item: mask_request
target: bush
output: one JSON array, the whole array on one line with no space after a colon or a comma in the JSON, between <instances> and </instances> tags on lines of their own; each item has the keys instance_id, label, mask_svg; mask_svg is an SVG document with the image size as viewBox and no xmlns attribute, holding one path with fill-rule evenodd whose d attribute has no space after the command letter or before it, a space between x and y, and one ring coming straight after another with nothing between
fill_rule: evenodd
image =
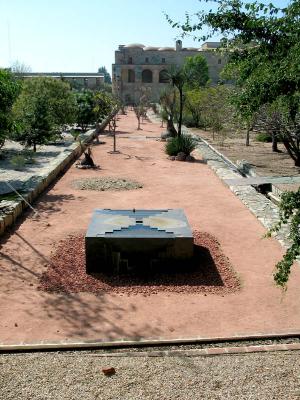
<instances>
[{"instance_id":1,"label":"bush","mask_svg":"<svg viewBox=\"0 0 300 400\"><path fill-rule=\"evenodd\" d=\"M180 152L182 152L188 155L195 149L197 145L197 141L191 136L186 134L182 134L179 136L177 136L170 139L166 144L165 150L168 155L171 156L175 156Z\"/></svg>"},{"instance_id":2,"label":"bush","mask_svg":"<svg viewBox=\"0 0 300 400\"><path fill-rule=\"evenodd\" d=\"M197 123L194 118L191 114L187 114L183 116L183 122L182 120L183 125L185 125L187 127L197 127Z\"/></svg>"},{"instance_id":3,"label":"bush","mask_svg":"<svg viewBox=\"0 0 300 400\"><path fill-rule=\"evenodd\" d=\"M261 132L256 135L256 141L261 142L269 143L272 142L272 136L269 134L265 132Z\"/></svg>"}]
</instances>

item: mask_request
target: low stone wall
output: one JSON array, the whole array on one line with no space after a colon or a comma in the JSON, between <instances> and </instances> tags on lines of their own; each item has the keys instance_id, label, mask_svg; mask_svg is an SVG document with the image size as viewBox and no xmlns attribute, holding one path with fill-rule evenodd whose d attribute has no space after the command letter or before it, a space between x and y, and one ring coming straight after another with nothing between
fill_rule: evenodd
<instances>
[{"instance_id":1,"label":"low stone wall","mask_svg":"<svg viewBox=\"0 0 300 400\"><path fill-rule=\"evenodd\" d=\"M83 151L83 146L76 142L50 161L47 173L42 173L35 179L29 180L29 181L26 187L26 194L22 194L22 195L30 205L67 167L67 166L81 155ZM25 201L20 198L18 200L12 201L5 201L8 210L6 214L0 217L0 236L4 234L8 227L10 227L28 206ZM115 116L118 111L116 108L100 125L98 125L96 130L94 129L87 132L81 136L83 144L86 144L90 142L96 137L98 133L102 132L108 124L111 119Z\"/></svg>"}]
</instances>

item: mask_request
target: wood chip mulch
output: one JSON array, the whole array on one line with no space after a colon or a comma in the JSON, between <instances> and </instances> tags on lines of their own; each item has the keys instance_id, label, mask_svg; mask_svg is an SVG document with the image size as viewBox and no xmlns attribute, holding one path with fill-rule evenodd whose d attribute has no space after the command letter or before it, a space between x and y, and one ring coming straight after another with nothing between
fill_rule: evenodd
<instances>
[{"instance_id":1,"label":"wood chip mulch","mask_svg":"<svg viewBox=\"0 0 300 400\"><path fill-rule=\"evenodd\" d=\"M149 295L161 292L190 293L206 293L223 295L234 292L240 289L240 283L228 259L224 254L217 239L209 233L194 230L195 253L193 265L184 271L180 270L172 271L160 271L147 276L130 273L117 276L100 273L91 275L86 274L85 265L84 234L72 235L58 243L51 257L51 261L46 270L41 276L39 290L54 292L64 292L68 293L85 292L97 294L108 292Z\"/></svg>"}]
</instances>

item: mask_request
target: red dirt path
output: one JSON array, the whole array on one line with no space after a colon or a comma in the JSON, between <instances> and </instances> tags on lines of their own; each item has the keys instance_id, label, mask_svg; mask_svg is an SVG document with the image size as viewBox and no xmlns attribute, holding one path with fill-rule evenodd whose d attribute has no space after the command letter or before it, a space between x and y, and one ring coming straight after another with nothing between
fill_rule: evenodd
<instances>
[{"instance_id":1,"label":"red dirt path","mask_svg":"<svg viewBox=\"0 0 300 400\"><path fill-rule=\"evenodd\" d=\"M150 337L157 338L228 336L243 334L300 331L300 267L294 268L287 293L283 296L273 283L272 273L275 264L282 255L281 245L274 239L262 239L265 229L248 210L198 157L198 163L170 162L163 152L164 143L143 137L158 136L162 129L156 124L146 122L142 125L143 131L135 131L137 123L133 113L118 120L118 133L117 144L120 154L108 154L112 147L112 137L103 138L107 144L95 146L93 150L95 162L101 166L100 170L79 170L73 167L46 193L35 203L41 216L36 221L28 217L21 222L11 234L1 240L0 265L0 343L33 342L44 340L106 340L116 338ZM48 293L37 290L41 274L45 271L55 245L69 235L85 231L94 208L183 208L194 230L206 231L216 237L242 282L242 290L226 295L190 293L174 293L162 292L145 297L142 293L132 296L122 293L95 294L91 293ZM137 180L145 186L141 189L123 192L104 192L82 191L72 188L71 183L74 179L93 176L115 176Z\"/></svg>"}]
</instances>

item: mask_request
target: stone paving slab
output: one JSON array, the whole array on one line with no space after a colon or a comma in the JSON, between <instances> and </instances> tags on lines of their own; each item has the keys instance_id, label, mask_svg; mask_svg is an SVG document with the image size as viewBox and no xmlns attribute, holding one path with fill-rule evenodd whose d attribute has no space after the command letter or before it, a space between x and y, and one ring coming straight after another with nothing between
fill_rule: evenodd
<instances>
[{"instance_id":1,"label":"stone paving slab","mask_svg":"<svg viewBox=\"0 0 300 400\"><path fill-rule=\"evenodd\" d=\"M285 177L279 176L268 176L266 177L259 176L255 177L243 178L237 179L239 178L233 179L224 179L224 182L229 186L242 186L251 185L272 184L287 184L300 183L300 177L292 176L283 176Z\"/></svg>"}]
</instances>

